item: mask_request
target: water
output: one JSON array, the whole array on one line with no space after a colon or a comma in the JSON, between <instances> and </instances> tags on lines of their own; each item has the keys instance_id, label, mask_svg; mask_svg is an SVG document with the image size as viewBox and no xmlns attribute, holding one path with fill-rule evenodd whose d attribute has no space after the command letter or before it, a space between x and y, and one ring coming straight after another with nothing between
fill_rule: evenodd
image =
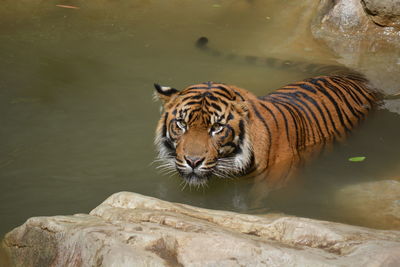
<instances>
[{"instance_id":1,"label":"water","mask_svg":"<svg viewBox=\"0 0 400 267\"><path fill-rule=\"evenodd\" d=\"M180 88L195 83L211 80L235 84L262 95L282 85L305 78L306 74L218 60L196 50L192 44L200 36L208 36L214 46L245 54L283 56L290 59L307 59L311 61L328 63L337 60L326 47L314 41L307 29L311 13L304 11L308 3L301 4L284 1L128 1L104 1L3 1L0 10L0 170L0 235L23 223L30 216L87 213L111 194L120 191L131 191L164 199L209 208L254 212L248 201L248 193L253 181L248 179L214 180L205 189L182 188L180 178L161 176L151 164L154 158L153 134L159 115L159 104L152 101L153 82ZM380 110L344 144L308 167L293 185L270 194L261 210L345 222L349 221L335 211L332 202L335 190L346 184L399 177L400 115ZM346 159L355 155L368 156L365 163L351 164ZM399 51L388 51L378 56L390 59ZM68 9L55 6L57 4L77 6L81 9ZM363 221L350 223L363 225Z\"/></svg>"}]
</instances>

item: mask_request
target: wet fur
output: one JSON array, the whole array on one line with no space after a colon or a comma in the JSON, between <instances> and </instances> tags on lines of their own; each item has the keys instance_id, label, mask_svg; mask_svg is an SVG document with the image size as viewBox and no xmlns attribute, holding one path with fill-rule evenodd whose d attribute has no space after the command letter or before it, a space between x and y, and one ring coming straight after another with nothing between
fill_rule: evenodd
<instances>
[{"instance_id":1,"label":"wet fur","mask_svg":"<svg viewBox=\"0 0 400 267\"><path fill-rule=\"evenodd\" d=\"M339 76L321 76L290 84L262 97L258 97L246 90L231 85L209 82L190 86L181 91L169 87L155 86L158 97L163 101L163 113L157 127L155 143L159 153L159 158L167 170L178 172L189 185L203 185L214 175L224 178L247 175L256 176L273 181L279 181L290 175L302 161L317 153L337 140L343 140L368 114L378 101L379 97L369 86L365 78L352 74ZM186 159L195 159L202 164L195 168L190 167L192 161ZM223 130L217 133L212 130L223 125Z\"/></svg>"}]
</instances>

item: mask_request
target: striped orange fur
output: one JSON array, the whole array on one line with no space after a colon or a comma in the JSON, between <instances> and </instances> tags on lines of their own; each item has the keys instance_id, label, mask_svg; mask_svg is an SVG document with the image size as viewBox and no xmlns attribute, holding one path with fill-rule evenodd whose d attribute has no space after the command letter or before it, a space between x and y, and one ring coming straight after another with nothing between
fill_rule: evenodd
<instances>
[{"instance_id":1,"label":"striped orange fur","mask_svg":"<svg viewBox=\"0 0 400 267\"><path fill-rule=\"evenodd\" d=\"M177 171L189 185L202 185L212 176L226 177L247 175L256 176L262 175L265 179L278 180L284 179L305 158L331 144L336 140L342 140L364 119L379 100L378 94L369 87L367 80L355 74L338 76L320 76L287 85L263 97L258 97L246 90L235 86L211 82L192 85L180 91L173 88L155 85L158 96L163 102L164 111L158 124L155 142L159 152L159 157L165 168Z\"/></svg>"}]
</instances>

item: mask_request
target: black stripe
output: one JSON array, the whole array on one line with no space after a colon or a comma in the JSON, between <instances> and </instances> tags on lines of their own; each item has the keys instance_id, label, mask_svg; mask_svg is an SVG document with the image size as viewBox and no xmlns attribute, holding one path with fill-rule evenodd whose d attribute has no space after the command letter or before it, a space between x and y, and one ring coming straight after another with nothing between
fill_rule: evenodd
<instances>
[{"instance_id":1,"label":"black stripe","mask_svg":"<svg viewBox=\"0 0 400 267\"><path fill-rule=\"evenodd\" d=\"M334 99L326 90L322 85L317 82L321 81L323 83L326 81L323 79L317 78L315 79L313 78L309 81L313 84L317 86L318 91L319 91L325 95L333 105L337 113L339 119L342 125L346 132L350 132L350 130L347 126L344 121L343 116L337 102Z\"/></svg>"},{"instance_id":2,"label":"black stripe","mask_svg":"<svg viewBox=\"0 0 400 267\"><path fill-rule=\"evenodd\" d=\"M342 136L340 132L338 130L336 126L336 123L335 123L329 110L325 104L326 103L322 103L322 104L327 112L329 118L332 124L333 129L336 134L340 137Z\"/></svg>"},{"instance_id":3,"label":"black stripe","mask_svg":"<svg viewBox=\"0 0 400 267\"><path fill-rule=\"evenodd\" d=\"M305 99L314 105L318 110L321 115L322 118L328 135L330 136L331 134L331 130L330 132L329 127L323 111L319 104L315 99L311 97L307 94L303 92L299 91L297 93L302 95ZM323 105L332 125L332 127L335 133L340 137L341 137L341 135L339 131L338 131L335 123L331 116L329 109L328 110L324 103L321 104Z\"/></svg>"},{"instance_id":4,"label":"black stripe","mask_svg":"<svg viewBox=\"0 0 400 267\"><path fill-rule=\"evenodd\" d=\"M315 144L316 142L313 123L315 123L317 127L317 129L316 130L320 138L319 142L320 141L324 142L325 140L319 121L314 112L309 106L306 102L301 99L299 92L294 93L297 101L301 104L296 103L306 116L307 119L309 123L309 128L313 130L311 130L314 143ZM312 121L309 115L310 113L313 119Z\"/></svg>"},{"instance_id":5,"label":"black stripe","mask_svg":"<svg viewBox=\"0 0 400 267\"><path fill-rule=\"evenodd\" d=\"M242 144L244 139L245 133L244 121L242 120L240 120L239 123L239 142L240 146Z\"/></svg>"},{"instance_id":6,"label":"black stripe","mask_svg":"<svg viewBox=\"0 0 400 267\"><path fill-rule=\"evenodd\" d=\"M175 136L179 135L177 131L174 130L172 126L170 126L169 132L173 134ZM174 138L171 136L170 135L171 140L175 140L175 138Z\"/></svg>"},{"instance_id":7,"label":"black stripe","mask_svg":"<svg viewBox=\"0 0 400 267\"><path fill-rule=\"evenodd\" d=\"M217 91L213 91L213 94L216 94L225 98L229 100L233 100L232 96L231 95L227 95L221 92Z\"/></svg>"},{"instance_id":8,"label":"black stripe","mask_svg":"<svg viewBox=\"0 0 400 267\"><path fill-rule=\"evenodd\" d=\"M319 106L319 104L312 98L303 92L299 91L298 91L293 94L299 94L303 96L309 101L317 108L320 113L325 125L325 128L328 134L329 136L330 134L330 130L329 132L328 128L324 114ZM333 121L331 116L328 116L331 118L331 122L334 130L337 135L341 136L340 132L337 129L335 125L335 122ZM317 119L311 109L309 109L317 123L318 130L322 133L321 128L319 124ZM346 117L348 121L349 119L346 113L344 114ZM304 105L308 105L306 103L302 102ZM325 110L327 111L328 114L329 112L329 110ZM300 101L297 97L296 99ZM353 124L350 121L351 125Z\"/></svg>"},{"instance_id":9,"label":"black stripe","mask_svg":"<svg viewBox=\"0 0 400 267\"><path fill-rule=\"evenodd\" d=\"M221 99L217 100L219 101L226 106L228 106L228 103L225 101Z\"/></svg>"},{"instance_id":10,"label":"black stripe","mask_svg":"<svg viewBox=\"0 0 400 267\"><path fill-rule=\"evenodd\" d=\"M294 83L296 84L291 84L287 85L282 88L281 88L277 90L282 90L282 89L286 90L291 89L298 90L298 87L312 93L316 94L318 92L311 86L306 84L300 83Z\"/></svg>"},{"instance_id":11,"label":"black stripe","mask_svg":"<svg viewBox=\"0 0 400 267\"><path fill-rule=\"evenodd\" d=\"M303 92L300 91L295 93L301 95L304 99L311 103L314 107L316 107L318 111L322 118L326 131L329 136L331 135L329 129L324 113L321 108L318 102L307 94ZM310 112L314 118L318 125L319 130L322 132L318 119L317 119L315 114L309 106L304 101L304 105L310 110ZM335 126L333 121L330 122L332 123L336 133L340 136L340 134L337 130ZM329 112L329 110L326 110L326 112Z\"/></svg>"},{"instance_id":12,"label":"black stripe","mask_svg":"<svg viewBox=\"0 0 400 267\"><path fill-rule=\"evenodd\" d=\"M369 103L372 107L375 103L372 100L375 98L371 96L371 94L357 83L354 81L350 79L346 80L351 84L352 84L354 89L362 95Z\"/></svg>"},{"instance_id":13,"label":"black stripe","mask_svg":"<svg viewBox=\"0 0 400 267\"><path fill-rule=\"evenodd\" d=\"M232 142L229 142L223 145L220 146L223 147L228 147L228 146L234 149L233 150L229 155L236 155L241 153L242 151L241 147Z\"/></svg>"},{"instance_id":14,"label":"black stripe","mask_svg":"<svg viewBox=\"0 0 400 267\"><path fill-rule=\"evenodd\" d=\"M229 113L226 119L226 122L228 122L233 119L234 119L234 117L232 113Z\"/></svg>"},{"instance_id":15,"label":"black stripe","mask_svg":"<svg viewBox=\"0 0 400 267\"><path fill-rule=\"evenodd\" d=\"M353 101L357 103L359 105L363 105L362 101L361 100L358 96L354 91L356 89L352 84L348 83L347 83L341 79L338 79L338 77L331 77L332 80L344 88L348 94L352 97Z\"/></svg>"},{"instance_id":16,"label":"black stripe","mask_svg":"<svg viewBox=\"0 0 400 267\"><path fill-rule=\"evenodd\" d=\"M255 105L252 101L248 101L250 102L253 109L258 119L262 122L264 126L267 131L269 139L268 142L268 149L267 162L267 166L269 166L270 156L272 140L272 137L271 132L268 125L264 119L259 112Z\"/></svg>"},{"instance_id":17,"label":"black stripe","mask_svg":"<svg viewBox=\"0 0 400 267\"><path fill-rule=\"evenodd\" d=\"M289 144L290 142L289 128L287 119L284 113L278 105L279 104L274 103L272 99L271 98L270 102L280 113L281 114L284 121L286 134L287 136L287 140Z\"/></svg>"},{"instance_id":18,"label":"black stripe","mask_svg":"<svg viewBox=\"0 0 400 267\"><path fill-rule=\"evenodd\" d=\"M354 101L354 99L350 93L348 93L348 89L345 88L348 87L344 84L342 84L338 83L338 85L341 87L337 90L339 90L341 95L343 95L344 100L347 106L351 112L358 120L359 121L365 117L365 114L354 107L348 102L346 95L352 98ZM345 95L343 93L340 89L344 89L347 94ZM351 88L350 91L352 91Z\"/></svg>"},{"instance_id":19,"label":"black stripe","mask_svg":"<svg viewBox=\"0 0 400 267\"><path fill-rule=\"evenodd\" d=\"M192 122L193 115L197 114L194 112L190 112L189 116L188 117L188 121L189 123Z\"/></svg>"},{"instance_id":20,"label":"black stripe","mask_svg":"<svg viewBox=\"0 0 400 267\"><path fill-rule=\"evenodd\" d=\"M191 105L197 105L202 103L202 101L191 101L185 104L186 106Z\"/></svg>"},{"instance_id":21,"label":"black stripe","mask_svg":"<svg viewBox=\"0 0 400 267\"><path fill-rule=\"evenodd\" d=\"M192 113L198 112L202 110L201 108L195 108L197 109L192 109L191 112Z\"/></svg>"},{"instance_id":22,"label":"black stripe","mask_svg":"<svg viewBox=\"0 0 400 267\"><path fill-rule=\"evenodd\" d=\"M303 138L304 133L300 132L299 129L298 123L295 117L295 115L291 109L293 107L284 102L277 99L275 99L275 103L279 104L288 111L290 115L292 118L294 124L296 136L296 140L295 147L297 148L301 147L301 143L300 138ZM301 135L299 138L299 134Z\"/></svg>"},{"instance_id":23,"label":"black stripe","mask_svg":"<svg viewBox=\"0 0 400 267\"><path fill-rule=\"evenodd\" d=\"M346 96L342 93L340 89L329 81L330 80L324 79L324 84L340 99L341 99L348 108L353 115L359 120L360 118L355 113L350 104L347 100ZM341 107L339 107L341 111L352 128L354 127L353 123L349 117L345 109Z\"/></svg>"},{"instance_id":24,"label":"black stripe","mask_svg":"<svg viewBox=\"0 0 400 267\"><path fill-rule=\"evenodd\" d=\"M167 119L169 114L170 113L166 112L165 111L163 124L162 131L162 137L166 137L167 127Z\"/></svg>"},{"instance_id":25,"label":"black stripe","mask_svg":"<svg viewBox=\"0 0 400 267\"><path fill-rule=\"evenodd\" d=\"M172 156L176 156L176 152L173 145L171 141L167 139L164 139L162 143L164 147L168 150L168 155Z\"/></svg>"},{"instance_id":26,"label":"black stripe","mask_svg":"<svg viewBox=\"0 0 400 267\"><path fill-rule=\"evenodd\" d=\"M315 134L313 128L313 123L308 113L308 110L310 113L312 117L313 115L314 120L316 123L320 134L322 134L320 126L318 121L315 115L305 102L300 99L296 93L280 93L283 97L283 98L290 101L290 104L295 105L299 110L300 108L301 112L298 111L300 116L305 117L300 115L304 114L306 117L306 119L309 123L309 127L307 125L306 127L308 134L309 135L309 129L311 130L313 140L314 144L316 143ZM307 112L304 108L303 106L307 107ZM306 139L308 139L312 136L306 136L309 137ZM302 105L298 104L301 103ZM292 101L295 100L297 101Z\"/></svg>"},{"instance_id":27,"label":"black stripe","mask_svg":"<svg viewBox=\"0 0 400 267\"><path fill-rule=\"evenodd\" d=\"M246 101L245 100L241 94L235 90L234 89L235 94L239 96L240 97L242 101Z\"/></svg>"},{"instance_id":28,"label":"black stripe","mask_svg":"<svg viewBox=\"0 0 400 267\"><path fill-rule=\"evenodd\" d=\"M220 106L214 103L211 103L211 106L217 110L221 112L222 110Z\"/></svg>"},{"instance_id":29,"label":"black stripe","mask_svg":"<svg viewBox=\"0 0 400 267\"><path fill-rule=\"evenodd\" d=\"M218 89L224 92L231 97L227 97L230 99L232 98L231 96L231 92L224 87L220 86L213 86L213 89ZM217 91L212 91L215 92Z\"/></svg>"},{"instance_id":30,"label":"black stripe","mask_svg":"<svg viewBox=\"0 0 400 267\"><path fill-rule=\"evenodd\" d=\"M279 127L277 119L274 112L267 106L265 104L261 103L260 103L263 108L266 109L273 118L276 126L277 128L278 130L279 128Z\"/></svg>"},{"instance_id":31,"label":"black stripe","mask_svg":"<svg viewBox=\"0 0 400 267\"><path fill-rule=\"evenodd\" d=\"M229 125L224 126L228 129L225 130L225 135L220 138L221 142L225 140L229 135L231 132L233 137L234 135L235 137L235 132L233 128Z\"/></svg>"},{"instance_id":32,"label":"black stripe","mask_svg":"<svg viewBox=\"0 0 400 267\"><path fill-rule=\"evenodd\" d=\"M210 88L206 86L192 86L186 89L187 90L193 90L191 89L196 90L207 90Z\"/></svg>"},{"instance_id":33,"label":"black stripe","mask_svg":"<svg viewBox=\"0 0 400 267\"><path fill-rule=\"evenodd\" d=\"M204 95L211 100L216 101L220 100L219 99L210 93L205 93Z\"/></svg>"},{"instance_id":34,"label":"black stripe","mask_svg":"<svg viewBox=\"0 0 400 267\"><path fill-rule=\"evenodd\" d=\"M193 99L193 100L197 100L202 98L203 97L202 94L194 94L196 95L192 95L184 97L181 101L182 102Z\"/></svg>"},{"instance_id":35,"label":"black stripe","mask_svg":"<svg viewBox=\"0 0 400 267\"><path fill-rule=\"evenodd\" d=\"M237 148L237 145L235 143L231 142L228 142L222 145L221 146L221 147L225 147L229 146L233 148Z\"/></svg>"}]
</instances>

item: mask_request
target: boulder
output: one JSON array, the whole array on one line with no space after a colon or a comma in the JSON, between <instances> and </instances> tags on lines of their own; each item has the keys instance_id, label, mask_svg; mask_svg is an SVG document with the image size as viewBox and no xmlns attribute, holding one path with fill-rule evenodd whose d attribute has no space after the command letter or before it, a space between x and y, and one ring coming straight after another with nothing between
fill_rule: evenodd
<instances>
[{"instance_id":1,"label":"boulder","mask_svg":"<svg viewBox=\"0 0 400 267\"><path fill-rule=\"evenodd\" d=\"M335 1L327 0L321 0L316 10L315 16L311 25L311 30L314 37L327 45L334 53L338 57L338 62L350 68L361 72L369 79L373 86L384 93L389 95L399 93L399 85L400 79L398 74L400 70L400 60L399 56L400 44L400 0L339 0ZM384 107L393 112L400 113L400 106L399 101L385 101Z\"/></svg>"},{"instance_id":2,"label":"boulder","mask_svg":"<svg viewBox=\"0 0 400 267\"><path fill-rule=\"evenodd\" d=\"M386 3L391 1L382 1L378 1L342 0L335 1L325 0L321 0L316 12L311 28L314 37L323 41L343 60L340 62L350 67L360 67L363 54L367 52L375 52L381 49L385 51L400 48L400 34L399 29L390 26L384 27L378 25L371 20L372 15L363 6L369 7L373 10L377 10L377 6L384 8ZM400 6L396 9L391 7L393 13L398 12L396 16L400 16ZM393 0L393 6L400 4L399 0ZM372 5L373 1L377 5Z\"/></svg>"},{"instance_id":3,"label":"boulder","mask_svg":"<svg viewBox=\"0 0 400 267\"><path fill-rule=\"evenodd\" d=\"M392 180L383 180L350 185L339 190L336 195L336 199L337 209L341 211L343 216L349 223L364 224L376 228L387 228L400 230L400 181Z\"/></svg>"},{"instance_id":4,"label":"boulder","mask_svg":"<svg viewBox=\"0 0 400 267\"><path fill-rule=\"evenodd\" d=\"M172 203L134 193L122 192L111 196L89 214L79 214L71 216L37 217L29 219L26 223L7 234L2 244L14 266L340 266L398 266L400 262L400 231L383 231L323 221L277 215L256 216L223 211L209 210L181 204Z\"/></svg>"},{"instance_id":5,"label":"boulder","mask_svg":"<svg viewBox=\"0 0 400 267\"><path fill-rule=\"evenodd\" d=\"M400 29L400 0L362 0L363 5L368 15L369 14L371 19L377 24L383 26L391 26Z\"/></svg>"}]
</instances>

